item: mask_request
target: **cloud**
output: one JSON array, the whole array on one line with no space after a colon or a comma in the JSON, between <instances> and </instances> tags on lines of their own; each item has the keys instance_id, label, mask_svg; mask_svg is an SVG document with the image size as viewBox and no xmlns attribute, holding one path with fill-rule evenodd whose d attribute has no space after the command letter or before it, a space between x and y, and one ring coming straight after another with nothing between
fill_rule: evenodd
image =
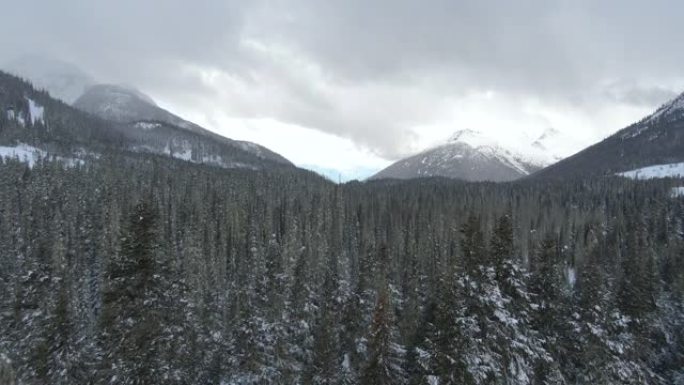
<instances>
[{"instance_id":1,"label":"cloud","mask_svg":"<svg viewBox=\"0 0 684 385\"><path fill-rule=\"evenodd\" d=\"M116 1L65 0L58 2L24 0L3 8L3 22L0 26L0 59L8 60L26 52L40 52L74 62L99 79L110 82L134 84L171 109L196 117L215 130L266 143L270 139L251 134L236 122L273 121L283 130L299 127L339 139L336 145L352 143L357 150L382 159L395 159L418 150L463 127L503 133L510 130L537 131L550 127L579 132L588 142L602 137L653 109L684 88L684 77L681 71L684 53L677 44L683 28L679 19L684 5L670 1L525 0L521 1L379 0L372 1L262 0L245 1L201 0L191 3L182 0Z\"/></svg>"}]
</instances>

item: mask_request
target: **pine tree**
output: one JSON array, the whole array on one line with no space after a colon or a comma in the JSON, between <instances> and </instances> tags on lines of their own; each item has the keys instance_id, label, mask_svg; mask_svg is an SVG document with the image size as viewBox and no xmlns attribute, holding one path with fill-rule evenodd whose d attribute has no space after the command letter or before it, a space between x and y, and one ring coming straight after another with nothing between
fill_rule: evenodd
<instances>
[{"instance_id":1,"label":"pine tree","mask_svg":"<svg viewBox=\"0 0 684 385\"><path fill-rule=\"evenodd\" d=\"M465 272L472 277L478 277L482 271L481 267L488 263L485 243L483 234L481 230L481 219L471 214L461 229L462 238L461 241L461 250L463 257Z\"/></svg>"},{"instance_id":2,"label":"pine tree","mask_svg":"<svg viewBox=\"0 0 684 385\"><path fill-rule=\"evenodd\" d=\"M641 223L632 225L633 231L630 232L625 250L626 256L623 261L622 266L623 273L619 289L618 298L618 302L622 311L636 321L650 312L655 309L655 303L657 282L655 257L652 250L647 243L645 226Z\"/></svg>"},{"instance_id":3,"label":"pine tree","mask_svg":"<svg viewBox=\"0 0 684 385\"><path fill-rule=\"evenodd\" d=\"M509 294L513 292L509 284L508 280L511 274L510 270L512 261L515 255L515 251L513 237L513 225L510 215L504 215L500 217L492 234L490 251L496 273L496 277L499 284L502 289Z\"/></svg>"},{"instance_id":4,"label":"pine tree","mask_svg":"<svg viewBox=\"0 0 684 385\"><path fill-rule=\"evenodd\" d=\"M363 367L360 378L359 385L400 385L406 382L404 370L404 349L397 341L397 337L391 313L388 287L383 287L379 292L368 336L368 357Z\"/></svg>"},{"instance_id":5,"label":"pine tree","mask_svg":"<svg viewBox=\"0 0 684 385\"><path fill-rule=\"evenodd\" d=\"M332 268L327 268L326 272L321 299L321 305L320 314L314 332L314 340L311 372L308 376L311 380L311 384L322 385L330 385L337 384L341 362L338 347L338 328L336 320L337 314L338 283L336 274Z\"/></svg>"},{"instance_id":6,"label":"pine tree","mask_svg":"<svg viewBox=\"0 0 684 385\"><path fill-rule=\"evenodd\" d=\"M102 364L103 381L135 385L157 384L161 379L167 383L181 383L187 379L178 366L180 353L173 345L185 337L184 323L176 323L178 314L184 315L185 311L173 298L175 292L170 271L158 253L157 234L157 212L150 201L145 200L136 205L129 217L124 235L121 240L121 251L110 263L107 273L107 281L103 295L100 343L105 354Z\"/></svg>"}]
</instances>

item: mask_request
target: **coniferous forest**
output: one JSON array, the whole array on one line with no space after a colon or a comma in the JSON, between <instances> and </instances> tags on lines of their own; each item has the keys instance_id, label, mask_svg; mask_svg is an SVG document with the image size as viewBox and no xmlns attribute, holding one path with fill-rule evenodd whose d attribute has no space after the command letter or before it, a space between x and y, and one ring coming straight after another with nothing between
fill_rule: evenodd
<instances>
[{"instance_id":1,"label":"coniferous forest","mask_svg":"<svg viewBox=\"0 0 684 385\"><path fill-rule=\"evenodd\" d=\"M0 172L0 384L375 384L684 384L684 199L671 196L674 179L643 182L608 177L558 181L530 180L504 184L466 183L441 179L335 184L300 170L249 171L218 169L145 154L104 155L97 161L69 164L44 159L31 166L15 160L3 160Z\"/></svg>"}]
</instances>

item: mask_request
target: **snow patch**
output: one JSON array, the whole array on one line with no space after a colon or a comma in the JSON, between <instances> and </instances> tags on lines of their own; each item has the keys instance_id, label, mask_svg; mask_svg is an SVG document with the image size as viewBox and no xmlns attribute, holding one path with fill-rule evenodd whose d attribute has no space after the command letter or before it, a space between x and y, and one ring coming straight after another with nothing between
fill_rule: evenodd
<instances>
[{"instance_id":1,"label":"snow patch","mask_svg":"<svg viewBox=\"0 0 684 385\"><path fill-rule=\"evenodd\" d=\"M192 150L188 148L187 148L182 151L176 152L173 155L174 158L181 159L187 161L192 161Z\"/></svg>"},{"instance_id":2,"label":"snow patch","mask_svg":"<svg viewBox=\"0 0 684 385\"><path fill-rule=\"evenodd\" d=\"M464 144L478 151L483 155L491 159L496 159L521 173L525 175L537 168L542 168L556 162L563 158L557 152L559 147L558 143L563 141L558 131L551 129L547 130L534 140L524 135L512 141L502 142L499 138L495 138L478 131L468 129L458 131L450 138L446 147L458 144ZM451 154L446 154L451 159L463 158L455 149Z\"/></svg>"},{"instance_id":3,"label":"snow patch","mask_svg":"<svg viewBox=\"0 0 684 385\"><path fill-rule=\"evenodd\" d=\"M17 159L24 162L28 163L31 168L36 162L36 161L47 156L46 152L42 150L32 146L25 144L21 143L16 146L12 147L6 146L0 146L0 157L5 158Z\"/></svg>"},{"instance_id":4,"label":"snow patch","mask_svg":"<svg viewBox=\"0 0 684 385\"><path fill-rule=\"evenodd\" d=\"M68 158L57 156L52 156L43 150L23 143L20 143L15 146L0 146L0 158L15 159L27 163L29 167L32 167L41 159L49 158L55 160L61 161L68 167L72 167L84 164L84 159ZM76 153L80 156L91 156L99 157L99 154L91 154L84 151L80 151Z\"/></svg>"},{"instance_id":5,"label":"snow patch","mask_svg":"<svg viewBox=\"0 0 684 385\"><path fill-rule=\"evenodd\" d=\"M152 130L152 129L160 127L161 125L160 123L144 122L137 122L136 124L135 122L135 127L145 130Z\"/></svg>"},{"instance_id":6,"label":"snow patch","mask_svg":"<svg viewBox=\"0 0 684 385\"><path fill-rule=\"evenodd\" d=\"M675 198L680 197L684 197L684 187L673 187L671 191L671 197Z\"/></svg>"},{"instance_id":7,"label":"snow patch","mask_svg":"<svg viewBox=\"0 0 684 385\"><path fill-rule=\"evenodd\" d=\"M241 141L237 142L237 143L240 148L245 151L256 155L260 157L263 157L262 151L260 147L256 144L251 142Z\"/></svg>"},{"instance_id":8,"label":"snow patch","mask_svg":"<svg viewBox=\"0 0 684 385\"><path fill-rule=\"evenodd\" d=\"M576 269L573 267L567 267L565 270L565 274L567 282L570 287L575 287L576 281Z\"/></svg>"},{"instance_id":9,"label":"snow patch","mask_svg":"<svg viewBox=\"0 0 684 385\"><path fill-rule=\"evenodd\" d=\"M40 105L31 99L30 98L26 98L28 102L29 108L29 118L32 124L36 124L38 122L44 123L44 107Z\"/></svg>"},{"instance_id":10,"label":"snow patch","mask_svg":"<svg viewBox=\"0 0 684 385\"><path fill-rule=\"evenodd\" d=\"M628 178L640 180L659 178L679 178L684 177L684 162L678 163L656 165L641 168L619 173L617 175Z\"/></svg>"}]
</instances>

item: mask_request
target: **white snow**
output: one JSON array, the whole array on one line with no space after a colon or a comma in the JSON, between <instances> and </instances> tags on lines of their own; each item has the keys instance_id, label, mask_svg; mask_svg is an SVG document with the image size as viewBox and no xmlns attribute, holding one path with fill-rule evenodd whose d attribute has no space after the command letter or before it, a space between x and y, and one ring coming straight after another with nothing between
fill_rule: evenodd
<instances>
[{"instance_id":1,"label":"white snow","mask_svg":"<svg viewBox=\"0 0 684 385\"><path fill-rule=\"evenodd\" d=\"M506 138L489 135L479 131L467 129L458 131L450 138L448 143L464 143L476 149L489 148L489 153L496 153L500 159L507 159L510 165L522 164L525 169L530 165L538 167L548 166L574 153L586 145L573 136L559 131L552 128L548 128L536 136L529 133L507 134Z\"/></svg>"},{"instance_id":2,"label":"white snow","mask_svg":"<svg viewBox=\"0 0 684 385\"><path fill-rule=\"evenodd\" d=\"M192 150L188 148L187 148L182 151L176 152L173 155L174 158L181 159L187 161L192 161Z\"/></svg>"},{"instance_id":3,"label":"white snow","mask_svg":"<svg viewBox=\"0 0 684 385\"><path fill-rule=\"evenodd\" d=\"M684 187L673 187L671 191L671 197L675 198L680 197L684 197Z\"/></svg>"},{"instance_id":4,"label":"white snow","mask_svg":"<svg viewBox=\"0 0 684 385\"><path fill-rule=\"evenodd\" d=\"M144 130L149 130L160 127L161 125L160 123L144 122L137 122L139 123L135 123L135 127L140 128Z\"/></svg>"},{"instance_id":5,"label":"white snow","mask_svg":"<svg viewBox=\"0 0 684 385\"><path fill-rule=\"evenodd\" d=\"M239 141L238 143L237 141L238 146L243 150L261 157L263 156L261 149L257 144L250 142L243 141Z\"/></svg>"},{"instance_id":6,"label":"white snow","mask_svg":"<svg viewBox=\"0 0 684 385\"><path fill-rule=\"evenodd\" d=\"M72 167L78 164L83 164L84 160L80 159L59 157L57 156L51 157L46 151L20 142L18 145L12 147L8 146L0 146L0 158L5 158L16 159L20 161L25 162L32 168L38 160L49 157L52 159L62 161L67 167ZM84 156L91 155L86 153L83 152L79 153ZM97 157L98 155L93 155Z\"/></svg>"},{"instance_id":7,"label":"white snow","mask_svg":"<svg viewBox=\"0 0 684 385\"><path fill-rule=\"evenodd\" d=\"M0 146L0 157L5 158L11 158L26 162L32 167L38 159L45 157L48 154L44 151L35 147L21 143L14 147Z\"/></svg>"},{"instance_id":8,"label":"white snow","mask_svg":"<svg viewBox=\"0 0 684 385\"><path fill-rule=\"evenodd\" d=\"M29 104L29 110L31 123L34 124L38 122L44 123L44 107L36 103L36 102L29 98L27 98L27 100Z\"/></svg>"},{"instance_id":9,"label":"white snow","mask_svg":"<svg viewBox=\"0 0 684 385\"><path fill-rule=\"evenodd\" d=\"M508 312L502 309L496 309L494 312L494 316L496 317L502 322L507 325L515 325L519 322L516 318L512 317L511 316Z\"/></svg>"},{"instance_id":10,"label":"white snow","mask_svg":"<svg viewBox=\"0 0 684 385\"><path fill-rule=\"evenodd\" d=\"M429 157L422 157L421 162L425 165L431 165L435 163L445 164L456 159L464 158L462 147L463 144L476 150L483 156L503 163L523 174L528 174L535 169L544 167L556 162L573 151L562 151L573 140L569 140L560 132L553 129L547 129L540 135L535 137L525 134L521 134L512 139L504 139L485 134L479 131L467 129L458 131L452 135L446 144L426 150L424 154L430 153L436 149L440 149L440 159L433 159Z\"/></svg>"},{"instance_id":11,"label":"white snow","mask_svg":"<svg viewBox=\"0 0 684 385\"><path fill-rule=\"evenodd\" d=\"M28 114L28 119L32 124L36 124L38 122L45 123L44 118L45 108L30 98L26 98L28 105L29 109ZM22 111L15 111L14 109L10 108L6 110L6 115L9 120L15 120L22 126L26 127L26 120L21 112Z\"/></svg>"},{"instance_id":12,"label":"white snow","mask_svg":"<svg viewBox=\"0 0 684 385\"><path fill-rule=\"evenodd\" d=\"M568 267L565 269L565 273L567 281L570 287L574 287L576 283L576 269L573 267Z\"/></svg>"},{"instance_id":13,"label":"white snow","mask_svg":"<svg viewBox=\"0 0 684 385\"><path fill-rule=\"evenodd\" d=\"M498 147L499 145L498 141L478 131L469 129L463 129L465 130L460 130L453 134L449 140L449 143L464 143L469 145L475 148L486 146L493 147Z\"/></svg>"},{"instance_id":14,"label":"white snow","mask_svg":"<svg viewBox=\"0 0 684 385\"><path fill-rule=\"evenodd\" d=\"M684 162L678 163L655 165L619 173L617 175L633 179L641 180L648 179L673 177L672 178L684 177Z\"/></svg>"}]
</instances>

